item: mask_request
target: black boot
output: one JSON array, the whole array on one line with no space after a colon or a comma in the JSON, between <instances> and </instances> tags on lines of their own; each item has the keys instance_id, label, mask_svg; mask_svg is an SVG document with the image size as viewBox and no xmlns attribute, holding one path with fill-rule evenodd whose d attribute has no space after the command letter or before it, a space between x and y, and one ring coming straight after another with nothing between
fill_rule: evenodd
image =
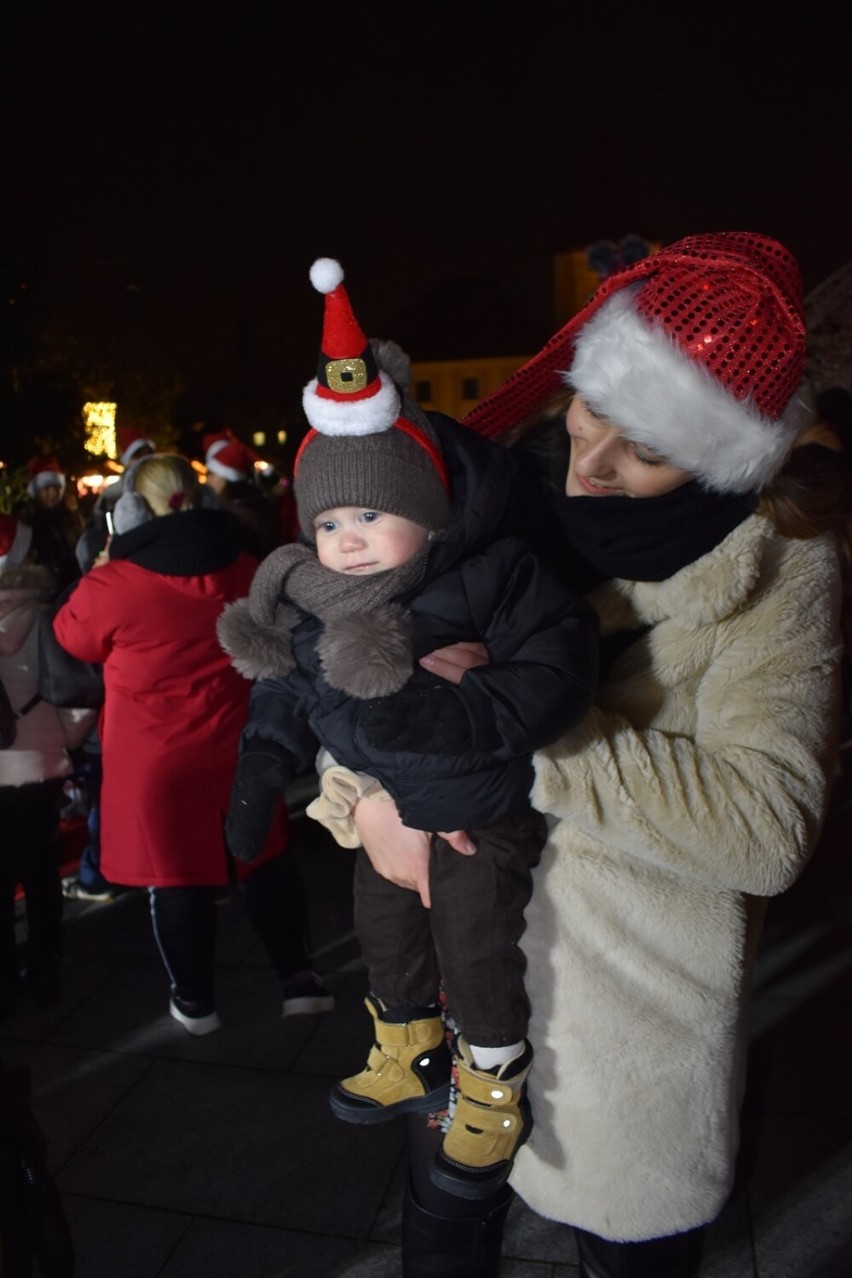
<instances>
[{"instance_id":1,"label":"black boot","mask_svg":"<svg viewBox=\"0 0 852 1278\"><path fill-rule=\"evenodd\" d=\"M402 1244L403 1278L498 1278L504 1223L514 1192L506 1185L501 1195L502 1200L486 1214L455 1218L436 1215L424 1209L416 1200L409 1181L404 1201L402 1223Z\"/></svg>"},{"instance_id":2,"label":"black boot","mask_svg":"<svg viewBox=\"0 0 852 1278\"><path fill-rule=\"evenodd\" d=\"M607 1240L577 1228L575 1232L579 1259L579 1278L698 1278L704 1242L704 1227L681 1233L639 1242L618 1242Z\"/></svg>"}]
</instances>

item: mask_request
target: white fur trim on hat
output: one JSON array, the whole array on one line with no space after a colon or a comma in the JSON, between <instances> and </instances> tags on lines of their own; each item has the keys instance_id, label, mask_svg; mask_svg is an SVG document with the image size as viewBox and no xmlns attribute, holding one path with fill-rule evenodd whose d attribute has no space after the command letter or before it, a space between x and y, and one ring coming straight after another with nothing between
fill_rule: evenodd
<instances>
[{"instance_id":1,"label":"white fur trim on hat","mask_svg":"<svg viewBox=\"0 0 852 1278\"><path fill-rule=\"evenodd\" d=\"M386 373L379 371L380 387L376 394L364 399L355 399L342 403L339 398L325 398L320 392L318 380L314 378L304 387L302 400L304 412L311 427L325 435L332 436L363 436L381 432L390 429L399 417L401 409L399 394L393 381Z\"/></svg>"},{"instance_id":2,"label":"white fur trim on hat","mask_svg":"<svg viewBox=\"0 0 852 1278\"><path fill-rule=\"evenodd\" d=\"M778 471L791 447L801 423L804 407L795 395L779 420L766 419L748 400L737 400L660 329L654 328L636 314L630 287L608 298L578 333L571 369L561 374L564 381L571 384L593 412L621 428L629 438L650 448L674 466L687 471L718 492L750 492L764 487Z\"/></svg>"},{"instance_id":3,"label":"white fur trim on hat","mask_svg":"<svg viewBox=\"0 0 852 1278\"><path fill-rule=\"evenodd\" d=\"M245 470L239 470L226 464L218 459L217 454L233 447L233 440L218 440L211 445L206 455L205 462L207 469L217 475L231 482L237 482L247 479L250 472Z\"/></svg>"},{"instance_id":4,"label":"white fur trim on hat","mask_svg":"<svg viewBox=\"0 0 852 1278\"><path fill-rule=\"evenodd\" d=\"M153 451L155 447L153 441L147 438L140 436L128 445L126 449L122 452L119 460L125 467L129 466L134 457L141 449L146 448Z\"/></svg>"},{"instance_id":5,"label":"white fur trim on hat","mask_svg":"<svg viewBox=\"0 0 852 1278\"><path fill-rule=\"evenodd\" d=\"M37 472L29 482L27 486L28 496L35 497L37 491L49 486L59 487L64 492L66 485L66 477L62 472L51 469L45 469Z\"/></svg>"}]
</instances>

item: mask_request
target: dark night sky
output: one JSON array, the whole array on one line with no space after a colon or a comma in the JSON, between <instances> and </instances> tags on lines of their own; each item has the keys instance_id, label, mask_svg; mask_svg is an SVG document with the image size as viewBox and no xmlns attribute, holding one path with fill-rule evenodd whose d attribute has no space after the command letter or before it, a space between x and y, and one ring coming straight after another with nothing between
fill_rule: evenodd
<instances>
[{"instance_id":1,"label":"dark night sky","mask_svg":"<svg viewBox=\"0 0 852 1278\"><path fill-rule=\"evenodd\" d=\"M499 16L489 5L307 6L280 3L116 5L85 0L61 8L32 2L18 18L7 55L11 95L6 127L12 227L4 257L23 266L36 300L56 304L81 330L98 321L156 351L194 393L234 399L248 351L255 397L286 397L311 376L320 336L320 305L306 277L314 256L339 257L356 307L369 333L406 338L414 358L476 352L457 348L460 302L472 279L506 302L537 342L552 327L551 274L553 253L632 233L665 242L696 230L759 229L778 236L798 255L809 289L852 258L850 223L852 107L848 5L760 4L680 6L677 26L663 7L644 6L634 14L592 6L580 17L573 6L520 5ZM518 350L514 331L502 353Z\"/></svg>"}]
</instances>

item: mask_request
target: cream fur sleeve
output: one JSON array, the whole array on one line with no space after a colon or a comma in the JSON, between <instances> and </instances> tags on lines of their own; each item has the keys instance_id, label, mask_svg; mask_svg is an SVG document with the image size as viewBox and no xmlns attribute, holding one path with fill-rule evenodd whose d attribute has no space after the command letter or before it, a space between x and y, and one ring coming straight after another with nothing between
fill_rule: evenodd
<instances>
[{"instance_id":1,"label":"cream fur sleeve","mask_svg":"<svg viewBox=\"0 0 852 1278\"><path fill-rule=\"evenodd\" d=\"M760 585L734 615L710 626L690 626L684 617L653 619L644 667L619 680L617 668L594 707L575 732L535 756L534 806L559 823L553 838L566 852L594 856L597 847L609 855L623 855L719 889L770 897L786 889L799 875L818 837L835 768L840 656L837 571L833 550L823 542L792 542L767 568Z\"/></svg>"},{"instance_id":2,"label":"cream fur sleeve","mask_svg":"<svg viewBox=\"0 0 852 1278\"><path fill-rule=\"evenodd\" d=\"M361 846L353 816L355 806L361 798L381 800L391 800L390 796L376 779L366 774L353 771L336 763L332 755L326 749L321 749L318 754L316 764L321 793L306 808L306 814L329 830L338 844L345 848L356 848Z\"/></svg>"}]
</instances>

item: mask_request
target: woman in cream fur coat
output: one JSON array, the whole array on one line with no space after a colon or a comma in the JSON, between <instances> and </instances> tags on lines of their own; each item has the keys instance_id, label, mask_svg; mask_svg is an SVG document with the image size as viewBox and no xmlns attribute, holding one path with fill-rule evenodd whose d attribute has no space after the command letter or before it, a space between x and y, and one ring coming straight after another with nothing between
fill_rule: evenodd
<instances>
[{"instance_id":1,"label":"woman in cream fur coat","mask_svg":"<svg viewBox=\"0 0 852 1278\"><path fill-rule=\"evenodd\" d=\"M535 1126L515 1161L510 1185L539 1214L575 1226L581 1278L691 1278L699 1271L704 1226L718 1215L732 1188L748 1042L748 1005L752 966L768 899L790 887L804 867L818 838L836 762L839 701L841 550L849 549L825 501L811 502L803 458L790 455L800 423L798 392L806 352L800 275L791 254L764 235L733 233L692 236L607 278L587 306L505 385L469 415L466 425L515 447L523 477L518 483L530 535L576 584L578 574L600 619L603 673L595 705L578 728L537 756L532 802L549 819L549 841L537 870L524 939L536 1056L527 1082ZM507 1193L484 1205L454 1200L431 1183L414 1121L403 1233L406 1278L436 1274L481 1278L497 1274ZM363 842L380 872L415 889L429 871L425 839L390 827L386 805L362 799L354 814ZM433 654L430 668L455 681L488 654L467 647ZM455 846L471 854L464 832L455 833Z\"/></svg>"}]
</instances>

